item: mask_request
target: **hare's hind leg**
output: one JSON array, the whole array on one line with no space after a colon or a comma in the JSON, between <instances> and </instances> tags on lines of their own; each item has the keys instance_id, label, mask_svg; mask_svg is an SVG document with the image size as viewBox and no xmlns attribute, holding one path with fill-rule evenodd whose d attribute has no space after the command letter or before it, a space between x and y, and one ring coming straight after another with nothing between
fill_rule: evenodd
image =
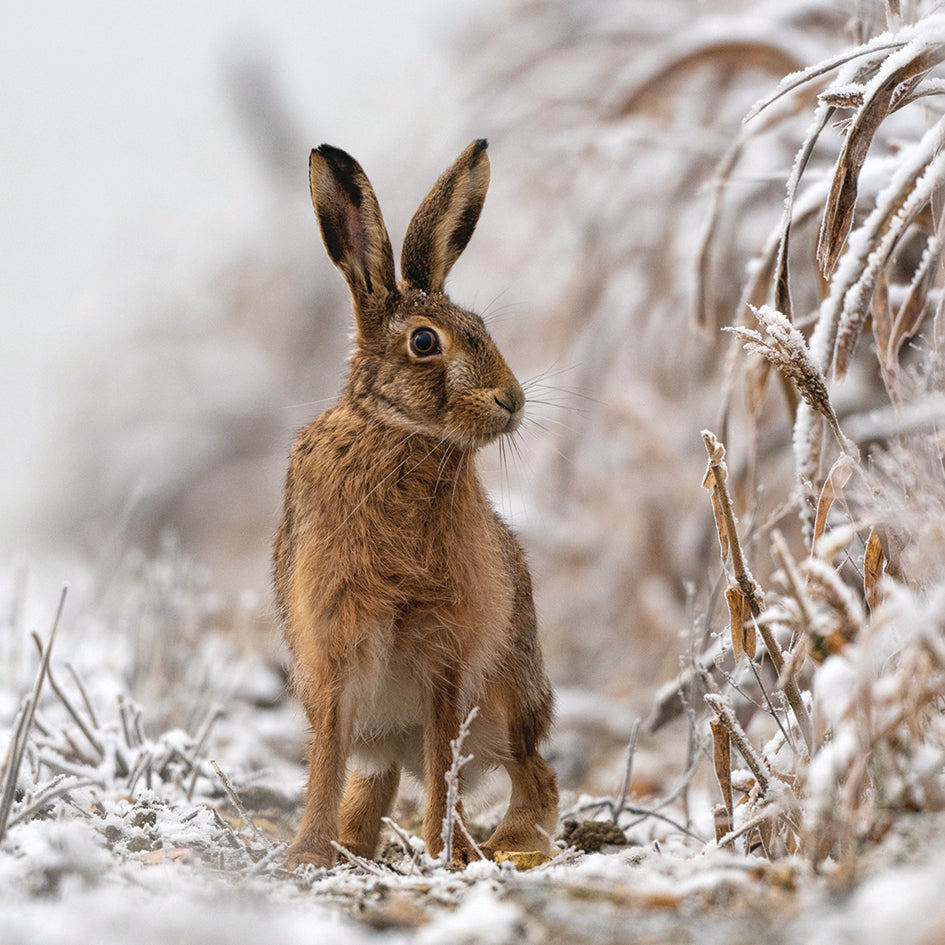
<instances>
[{"instance_id":1,"label":"hare's hind leg","mask_svg":"<svg viewBox=\"0 0 945 945\"><path fill-rule=\"evenodd\" d=\"M362 775L356 768L350 775L341 806L341 828L340 843L353 854L366 858L372 858L375 854L383 817L389 813L399 784L400 766L394 765L384 771L372 776Z\"/></svg>"},{"instance_id":2,"label":"hare's hind leg","mask_svg":"<svg viewBox=\"0 0 945 945\"><path fill-rule=\"evenodd\" d=\"M510 757L502 762L511 779L512 789L509 807L500 825L482 847L484 853L491 858L498 851L539 851L551 854L551 837L557 825L559 796L555 775L537 750L537 743L544 734L550 714L550 695L546 704L533 707L523 706L514 693L507 690L504 701L508 709Z\"/></svg>"}]
</instances>

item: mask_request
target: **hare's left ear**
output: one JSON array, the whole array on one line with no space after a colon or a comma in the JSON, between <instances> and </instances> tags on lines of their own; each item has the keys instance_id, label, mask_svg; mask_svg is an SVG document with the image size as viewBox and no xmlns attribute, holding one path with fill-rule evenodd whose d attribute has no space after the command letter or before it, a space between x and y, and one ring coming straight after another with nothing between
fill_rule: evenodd
<instances>
[{"instance_id":1,"label":"hare's left ear","mask_svg":"<svg viewBox=\"0 0 945 945\"><path fill-rule=\"evenodd\" d=\"M421 203L407 230L402 251L401 269L404 280L412 287L429 293L442 292L448 273L468 242L479 218L489 184L490 172L486 139L480 139L473 142L441 176Z\"/></svg>"},{"instance_id":2,"label":"hare's left ear","mask_svg":"<svg viewBox=\"0 0 945 945\"><path fill-rule=\"evenodd\" d=\"M359 163L343 150L324 144L310 153L310 181L312 198L326 249L331 259L344 275L351 291L359 328L365 338L375 334L389 313L390 299L396 291L394 260L389 238L374 190Z\"/></svg>"}]
</instances>

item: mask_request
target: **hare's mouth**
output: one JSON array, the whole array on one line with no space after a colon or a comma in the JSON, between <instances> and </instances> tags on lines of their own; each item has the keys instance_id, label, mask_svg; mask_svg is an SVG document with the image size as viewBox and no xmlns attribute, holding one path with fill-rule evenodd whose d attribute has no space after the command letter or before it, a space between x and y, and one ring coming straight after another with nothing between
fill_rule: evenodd
<instances>
[{"instance_id":1,"label":"hare's mouth","mask_svg":"<svg viewBox=\"0 0 945 945\"><path fill-rule=\"evenodd\" d=\"M490 391L487 396L480 396L461 404L456 405L452 411L446 437L457 445L469 449L477 449L517 430L523 419L523 404L515 397L507 393Z\"/></svg>"}]
</instances>

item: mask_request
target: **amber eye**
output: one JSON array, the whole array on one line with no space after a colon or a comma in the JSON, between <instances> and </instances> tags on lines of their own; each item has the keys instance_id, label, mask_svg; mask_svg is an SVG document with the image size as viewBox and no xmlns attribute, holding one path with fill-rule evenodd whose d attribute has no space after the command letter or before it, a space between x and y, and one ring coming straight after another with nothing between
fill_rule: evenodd
<instances>
[{"instance_id":1,"label":"amber eye","mask_svg":"<svg viewBox=\"0 0 945 945\"><path fill-rule=\"evenodd\" d=\"M426 357L441 353L441 348L439 339L435 331L431 328L417 328L411 335L410 340L410 350L415 356L422 357Z\"/></svg>"}]
</instances>

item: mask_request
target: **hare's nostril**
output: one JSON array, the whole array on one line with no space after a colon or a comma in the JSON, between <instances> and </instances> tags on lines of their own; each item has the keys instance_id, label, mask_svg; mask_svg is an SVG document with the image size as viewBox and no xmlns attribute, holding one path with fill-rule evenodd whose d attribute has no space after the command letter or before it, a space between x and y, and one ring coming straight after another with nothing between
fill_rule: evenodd
<instances>
[{"instance_id":1,"label":"hare's nostril","mask_svg":"<svg viewBox=\"0 0 945 945\"><path fill-rule=\"evenodd\" d=\"M516 406L513 399L507 395L506 395L504 399L499 397L498 395L494 395L494 400L496 404L510 413L515 413Z\"/></svg>"}]
</instances>

